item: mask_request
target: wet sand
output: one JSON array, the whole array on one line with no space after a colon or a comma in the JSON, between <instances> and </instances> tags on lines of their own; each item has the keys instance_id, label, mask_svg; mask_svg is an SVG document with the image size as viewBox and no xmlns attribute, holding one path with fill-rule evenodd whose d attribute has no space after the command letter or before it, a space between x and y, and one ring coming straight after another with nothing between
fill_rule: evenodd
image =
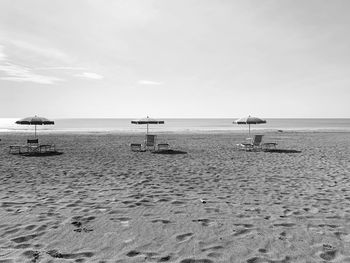
<instances>
[{"instance_id":1,"label":"wet sand","mask_svg":"<svg viewBox=\"0 0 350 263\"><path fill-rule=\"evenodd\" d=\"M237 151L234 146L245 138L245 134L163 134L159 136L160 141L168 142L174 149L189 152L185 155L166 155L130 152L130 142L142 142L142 135L112 134L42 134L40 142L54 142L64 154L50 157L23 157L8 154L8 145L24 143L28 135L20 134L0 134L0 262L226 262L245 262L249 263L270 262L350 262L350 133L306 133L286 132L265 134L265 141L278 141L278 148L298 150L302 153L278 153Z\"/></svg>"}]
</instances>

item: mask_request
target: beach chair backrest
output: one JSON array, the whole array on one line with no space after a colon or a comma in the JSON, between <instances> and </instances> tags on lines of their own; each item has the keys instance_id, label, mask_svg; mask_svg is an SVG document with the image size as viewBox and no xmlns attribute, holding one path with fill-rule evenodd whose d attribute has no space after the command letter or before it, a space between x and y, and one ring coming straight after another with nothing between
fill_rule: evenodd
<instances>
[{"instance_id":1,"label":"beach chair backrest","mask_svg":"<svg viewBox=\"0 0 350 263\"><path fill-rule=\"evenodd\" d=\"M27 142L27 144L32 145L37 145L39 143L38 140L39 139L28 139Z\"/></svg>"},{"instance_id":2,"label":"beach chair backrest","mask_svg":"<svg viewBox=\"0 0 350 263\"><path fill-rule=\"evenodd\" d=\"M158 150L169 150L169 144L167 143L162 143L158 144Z\"/></svg>"},{"instance_id":3,"label":"beach chair backrest","mask_svg":"<svg viewBox=\"0 0 350 263\"><path fill-rule=\"evenodd\" d=\"M255 135L253 139L253 143L251 143L255 146L259 146L261 144L263 135Z\"/></svg>"},{"instance_id":4,"label":"beach chair backrest","mask_svg":"<svg viewBox=\"0 0 350 263\"><path fill-rule=\"evenodd\" d=\"M142 145L138 143L131 143L130 146L132 151L141 151L142 149Z\"/></svg>"},{"instance_id":5,"label":"beach chair backrest","mask_svg":"<svg viewBox=\"0 0 350 263\"><path fill-rule=\"evenodd\" d=\"M153 146L151 147L155 146L156 142L156 135L148 135L150 134L146 135L146 146Z\"/></svg>"}]
</instances>

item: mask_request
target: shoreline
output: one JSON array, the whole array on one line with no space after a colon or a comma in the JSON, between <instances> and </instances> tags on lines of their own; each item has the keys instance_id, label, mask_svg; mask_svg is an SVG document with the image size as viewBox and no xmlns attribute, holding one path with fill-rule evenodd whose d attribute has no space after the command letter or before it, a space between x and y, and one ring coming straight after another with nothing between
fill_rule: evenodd
<instances>
[{"instance_id":1,"label":"shoreline","mask_svg":"<svg viewBox=\"0 0 350 263\"><path fill-rule=\"evenodd\" d=\"M145 134L145 131L115 130L38 130L37 132L38 136L43 135L76 134L99 134L104 135L104 134L127 135L141 135ZM279 130L271 129L257 129L251 131L251 134L276 134L299 133L297 134L304 133L350 133L350 129L284 129L280 132ZM163 131L150 131L149 134L162 134L160 135L169 134L176 135L207 134L244 134L248 135L248 131L236 130L217 130L193 130L189 131L185 130L173 131L175 130ZM33 130L0 130L0 135L27 135L33 133Z\"/></svg>"}]
</instances>

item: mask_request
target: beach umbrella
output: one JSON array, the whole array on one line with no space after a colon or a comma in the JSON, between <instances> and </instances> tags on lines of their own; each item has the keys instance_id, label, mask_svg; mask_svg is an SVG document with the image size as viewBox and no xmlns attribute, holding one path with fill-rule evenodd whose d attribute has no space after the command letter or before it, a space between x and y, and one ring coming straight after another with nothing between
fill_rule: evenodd
<instances>
[{"instance_id":1,"label":"beach umbrella","mask_svg":"<svg viewBox=\"0 0 350 263\"><path fill-rule=\"evenodd\" d=\"M249 137L250 135L250 125L253 124L262 124L266 123L266 120L261 119L257 117L253 117L249 115L250 116L246 117L240 118L234 121L233 123L236 124L248 124L249 126Z\"/></svg>"},{"instance_id":2,"label":"beach umbrella","mask_svg":"<svg viewBox=\"0 0 350 263\"><path fill-rule=\"evenodd\" d=\"M132 120L131 123L134 124L138 124L142 125L146 124L147 126L147 133L145 134L148 134L149 128L149 124L164 124L164 121L162 120L158 120L151 118L150 118L147 116L148 117L137 120Z\"/></svg>"},{"instance_id":3,"label":"beach umbrella","mask_svg":"<svg viewBox=\"0 0 350 263\"><path fill-rule=\"evenodd\" d=\"M35 138L37 137L36 134L36 126L39 125L53 125L54 123L54 121L49 120L45 118L37 116L33 116L35 117L29 117L16 121L16 124L25 125L34 125L35 127Z\"/></svg>"}]
</instances>

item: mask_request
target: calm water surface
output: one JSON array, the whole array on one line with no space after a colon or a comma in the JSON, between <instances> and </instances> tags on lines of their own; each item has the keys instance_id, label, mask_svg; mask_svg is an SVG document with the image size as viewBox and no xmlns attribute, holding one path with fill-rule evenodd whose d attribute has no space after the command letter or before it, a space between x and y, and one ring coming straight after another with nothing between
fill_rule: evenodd
<instances>
[{"instance_id":1,"label":"calm water surface","mask_svg":"<svg viewBox=\"0 0 350 263\"><path fill-rule=\"evenodd\" d=\"M108 118L106 119L54 119L56 125L44 126L38 126L38 130L42 131L61 132L144 132L147 126L131 124L131 119L116 119ZM161 125L150 125L150 131L163 132L239 132L244 132L248 130L248 125L238 125L232 123L236 118L230 119L164 119L165 124ZM267 119L267 124L254 125L250 126L252 130L274 131L278 130L293 131L350 131L350 119ZM17 132L31 131L35 128L32 126L15 124L16 119L8 119L0 118L0 132L19 131Z\"/></svg>"}]
</instances>

